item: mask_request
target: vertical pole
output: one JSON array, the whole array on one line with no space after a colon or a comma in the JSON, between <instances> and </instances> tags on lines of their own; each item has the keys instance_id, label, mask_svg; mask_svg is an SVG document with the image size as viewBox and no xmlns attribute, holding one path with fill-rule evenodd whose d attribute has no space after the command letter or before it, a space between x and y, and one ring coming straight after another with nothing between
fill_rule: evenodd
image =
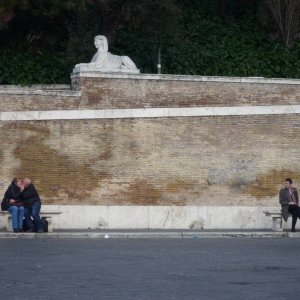
<instances>
[{"instance_id":1,"label":"vertical pole","mask_svg":"<svg viewBox=\"0 0 300 300\"><path fill-rule=\"evenodd\" d=\"M161 74L161 47L159 44L158 51L158 57L157 72L159 74Z\"/></svg>"}]
</instances>

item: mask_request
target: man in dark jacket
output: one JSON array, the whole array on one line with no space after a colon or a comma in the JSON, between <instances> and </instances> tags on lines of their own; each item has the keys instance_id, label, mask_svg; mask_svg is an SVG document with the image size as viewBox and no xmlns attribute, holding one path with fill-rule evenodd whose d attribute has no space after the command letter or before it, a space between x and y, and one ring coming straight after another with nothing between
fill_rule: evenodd
<instances>
[{"instance_id":1,"label":"man in dark jacket","mask_svg":"<svg viewBox=\"0 0 300 300\"><path fill-rule=\"evenodd\" d=\"M32 217L35 222L35 225L38 233L44 232L42 223L40 217L41 201L38 193L34 186L29 178L24 178L23 183L24 189L22 192L22 199L24 204L25 212L25 216L26 228L27 226L29 232L33 232L35 228L34 227L31 217Z\"/></svg>"},{"instance_id":2,"label":"man in dark jacket","mask_svg":"<svg viewBox=\"0 0 300 300\"><path fill-rule=\"evenodd\" d=\"M292 187L292 179L288 177L285 181L285 188L281 189L279 195L279 201L282 207L282 215L285 221L289 220L288 219L289 213L292 214L292 227L291 231L295 233L295 228L297 220L299 216L299 199L298 192L296 188Z\"/></svg>"}]
</instances>

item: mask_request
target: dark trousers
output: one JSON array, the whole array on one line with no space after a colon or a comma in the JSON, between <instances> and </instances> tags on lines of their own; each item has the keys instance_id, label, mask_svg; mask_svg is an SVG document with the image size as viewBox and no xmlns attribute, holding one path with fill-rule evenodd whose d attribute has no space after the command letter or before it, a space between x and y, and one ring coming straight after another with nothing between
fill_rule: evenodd
<instances>
[{"instance_id":1,"label":"dark trousers","mask_svg":"<svg viewBox=\"0 0 300 300\"><path fill-rule=\"evenodd\" d=\"M40 230L38 229L43 229L43 225L40 218L39 214L40 214L41 205L40 203L36 203L29 207L25 207L25 219L26 225L28 229L33 229ZM32 217L35 222L36 229L35 227L34 229L34 226L31 217Z\"/></svg>"},{"instance_id":2,"label":"dark trousers","mask_svg":"<svg viewBox=\"0 0 300 300\"><path fill-rule=\"evenodd\" d=\"M299 207L296 205L289 205L288 208L289 213L292 214L292 229L296 229L295 228L297 222L297 218L300 216L299 211Z\"/></svg>"}]
</instances>

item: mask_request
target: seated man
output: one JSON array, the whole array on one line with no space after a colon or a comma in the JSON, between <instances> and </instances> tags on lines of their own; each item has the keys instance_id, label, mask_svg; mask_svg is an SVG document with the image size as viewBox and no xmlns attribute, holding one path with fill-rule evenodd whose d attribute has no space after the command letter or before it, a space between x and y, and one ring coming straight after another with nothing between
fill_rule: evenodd
<instances>
[{"instance_id":1,"label":"seated man","mask_svg":"<svg viewBox=\"0 0 300 300\"><path fill-rule=\"evenodd\" d=\"M279 201L282 207L282 216L287 223L287 221L290 213L291 215L292 213L292 227L291 231L294 232L297 230L295 228L297 221L298 216L300 219L299 208L299 197L298 192L296 188L292 187L292 179L288 177L285 181L285 188L281 189L280 192L279 197Z\"/></svg>"},{"instance_id":2,"label":"seated man","mask_svg":"<svg viewBox=\"0 0 300 300\"><path fill-rule=\"evenodd\" d=\"M24 178L23 183L24 189L22 192L22 198L24 205L25 211L24 215L25 215L26 228L27 226L29 232L34 232L35 230L34 225L31 218L32 217L35 222L35 226L38 233L44 232L43 225L40 218L41 201L38 193L34 186L29 178Z\"/></svg>"}]
</instances>

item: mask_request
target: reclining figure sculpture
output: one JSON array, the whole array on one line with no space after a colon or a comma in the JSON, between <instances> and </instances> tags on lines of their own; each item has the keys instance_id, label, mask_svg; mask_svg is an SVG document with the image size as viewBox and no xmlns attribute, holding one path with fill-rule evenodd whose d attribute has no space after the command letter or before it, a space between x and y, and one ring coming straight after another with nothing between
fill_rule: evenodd
<instances>
[{"instance_id":1,"label":"reclining figure sculpture","mask_svg":"<svg viewBox=\"0 0 300 300\"><path fill-rule=\"evenodd\" d=\"M73 70L73 73L80 72L90 72L88 71L107 72L136 73L140 73L135 64L128 56L120 56L111 54L108 50L108 46L107 37L100 35L94 37L94 42L95 46L98 50L93 57L90 63L83 63L77 64Z\"/></svg>"}]
</instances>

